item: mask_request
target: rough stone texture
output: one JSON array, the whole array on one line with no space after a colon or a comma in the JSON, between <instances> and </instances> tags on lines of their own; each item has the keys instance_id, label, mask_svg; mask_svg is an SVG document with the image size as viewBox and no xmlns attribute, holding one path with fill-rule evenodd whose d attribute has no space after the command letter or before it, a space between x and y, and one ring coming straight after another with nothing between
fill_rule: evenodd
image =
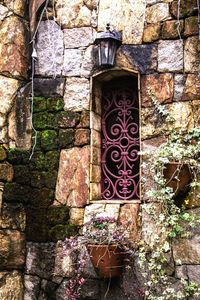
<instances>
[{"instance_id":1,"label":"rough stone texture","mask_svg":"<svg viewBox=\"0 0 200 300\"><path fill-rule=\"evenodd\" d=\"M157 4L150 6L152 7L147 7L146 12L146 19L147 23L157 23L166 20L170 18L169 7L170 6L166 3L157 3Z\"/></svg>"},{"instance_id":2,"label":"rough stone texture","mask_svg":"<svg viewBox=\"0 0 200 300\"><path fill-rule=\"evenodd\" d=\"M58 0L56 3L57 19L58 23L62 25L63 28L70 28L79 27L90 26L92 19L92 11L85 5L85 1L81 0L72 1L68 0Z\"/></svg>"},{"instance_id":3,"label":"rough stone texture","mask_svg":"<svg viewBox=\"0 0 200 300\"><path fill-rule=\"evenodd\" d=\"M24 22L19 18L15 16L10 17L5 19L2 24L0 30L0 71L2 74L14 76L20 78L27 78L27 72L29 64L29 51L28 30ZM13 32L13 27L15 29Z\"/></svg>"},{"instance_id":4,"label":"rough stone texture","mask_svg":"<svg viewBox=\"0 0 200 300\"><path fill-rule=\"evenodd\" d=\"M200 98L200 83L199 85L200 79L200 75L198 74L188 74L185 85L183 93L182 100L199 100Z\"/></svg>"},{"instance_id":5,"label":"rough stone texture","mask_svg":"<svg viewBox=\"0 0 200 300\"><path fill-rule=\"evenodd\" d=\"M90 168L90 181L93 182L100 183L101 181L101 166L99 165L92 165L91 163Z\"/></svg>"},{"instance_id":6,"label":"rough stone texture","mask_svg":"<svg viewBox=\"0 0 200 300\"><path fill-rule=\"evenodd\" d=\"M13 177L13 169L12 165L11 165L7 163L1 163L0 166L0 180L3 181L12 181Z\"/></svg>"},{"instance_id":7,"label":"rough stone texture","mask_svg":"<svg viewBox=\"0 0 200 300\"><path fill-rule=\"evenodd\" d=\"M74 145L79 146L80 146L84 145L89 144L90 138L90 133L89 129L77 129L75 133L75 138Z\"/></svg>"},{"instance_id":8,"label":"rough stone texture","mask_svg":"<svg viewBox=\"0 0 200 300\"><path fill-rule=\"evenodd\" d=\"M61 29L55 21L51 20L49 21L45 21L41 22L38 32L37 37L37 42L36 46L37 56L36 68L35 70L36 74L47 76L54 75L61 75L63 64L63 55L64 51L63 38L63 33Z\"/></svg>"},{"instance_id":9,"label":"rough stone texture","mask_svg":"<svg viewBox=\"0 0 200 300\"><path fill-rule=\"evenodd\" d=\"M65 104L64 109L67 110L80 111L84 109L88 110L89 108L89 82L87 79L83 78L68 78L66 84L64 98L64 102Z\"/></svg>"},{"instance_id":10,"label":"rough stone texture","mask_svg":"<svg viewBox=\"0 0 200 300\"><path fill-rule=\"evenodd\" d=\"M67 150L62 150L60 156L60 164L58 174L58 178L56 188L56 199L58 203L66 204L73 207L80 207L84 206L87 202L89 198L89 165L90 147L86 146L82 148L77 148L77 147Z\"/></svg>"},{"instance_id":11,"label":"rough stone texture","mask_svg":"<svg viewBox=\"0 0 200 300\"><path fill-rule=\"evenodd\" d=\"M174 81L174 100L177 101L181 100L182 98L183 93L186 79L186 75L179 74L175 74Z\"/></svg>"},{"instance_id":12,"label":"rough stone texture","mask_svg":"<svg viewBox=\"0 0 200 300\"><path fill-rule=\"evenodd\" d=\"M8 10L8 8L1 4L0 5L0 25L2 21L12 13Z\"/></svg>"},{"instance_id":13,"label":"rough stone texture","mask_svg":"<svg viewBox=\"0 0 200 300\"><path fill-rule=\"evenodd\" d=\"M18 230L23 231L25 230L26 222L26 218L25 211L22 204L11 204L5 203L1 211L0 224L0 228L3 229L16 229Z\"/></svg>"},{"instance_id":14,"label":"rough stone texture","mask_svg":"<svg viewBox=\"0 0 200 300\"><path fill-rule=\"evenodd\" d=\"M167 73L163 74L153 74L142 76L141 80L142 90L142 106L146 107L151 106L154 104L151 97L155 97L157 102L162 103L171 102L173 97L173 89L174 85L173 76L174 75Z\"/></svg>"},{"instance_id":15,"label":"rough stone texture","mask_svg":"<svg viewBox=\"0 0 200 300\"><path fill-rule=\"evenodd\" d=\"M84 208L71 208L70 211L70 224L78 225L79 226L83 225L84 213Z\"/></svg>"},{"instance_id":16,"label":"rough stone texture","mask_svg":"<svg viewBox=\"0 0 200 300\"><path fill-rule=\"evenodd\" d=\"M173 241L173 251L174 259L176 264L187 264L200 264L200 250L199 246L200 240L200 229L198 225L196 227L192 228L190 228L190 235L192 235L188 238L184 238L182 239L180 238ZM190 210L190 213L199 216L200 214L200 207L196 209Z\"/></svg>"},{"instance_id":17,"label":"rough stone texture","mask_svg":"<svg viewBox=\"0 0 200 300\"><path fill-rule=\"evenodd\" d=\"M146 4L148 5L152 5L160 2L160 0L146 0ZM173 2L173 0L163 0L164 3L168 3Z\"/></svg>"},{"instance_id":18,"label":"rough stone texture","mask_svg":"<svg viewBox=\"0 0 200 300\"><path fill-rule=\"evenodd\" d=\"M15 148L27 150L31 148L31 140L32 136L31 131L32 127L31 118L31 105L30 100L31 90L31 86L32 85L28 84L27 85L20 89L17 94L15 98L14 105L13 105L11 113L10 113L8 122L9 124L8 129L8 133L10 141L10 147Z\"/></svg>"},{"instance_id":19,"label":"rough stone texture","mask_svg":"<svg viewBox=\"0 0 200 300\"><path fill-rule=\"evenodd\" d=\"M2 147L0 147L0 161L4 161L6 159L7 155L6 150Z\"/></svg>"},{"instance_id":20,"label":"rough stone texture","mask_svg":"<svg viewBox=\"0 0 200 300\"><path fill-rule=\"evenodd\" d=\"M100 148L101 146L100 147L101 143L101 134L100 132L93 129L91 129L91 145L92 147L96 147Z\"/></svg>"},{"instance_id":21,"label":"rough stone texture","mask_svg":"<svg viewBox=\"0 0 200 300\"><path fill-rule=\"evenodd\" d=\"M84 223L86 223L90 221L93 216L114 217L112 218L115 218L117 220L119 216L119 212L120 206L119 204L100 204L94 203L96 204L93 204L86 206L85 211L84 219Z\"/></svg>"},{"instance_id":22,"label":"rough stone texture","mask_svg":"<svg viewBox=\"0 0 200 300\"><path fill-rule=\"evenodd\" d=\"M24 288L25 286L24 295L24 300L37 300L39 295L40 285L40 281L42 280L38 277L37 276L25 275L24 278Z\"/></svg>"},{"instance_id":23,"label":"rough stone texture","mask_svg":"<svg viewBox=\"0 0 200 300\"><path fill-rule=\"evenodd\" d=\"M7 127L5 127L1 129L0 132L0 142L3 143L8 143L7 132Z\"/></svg>"},{"instance_id":24,"label":"rough stone texture","mask_svg":"<svg viewBox=\"0 0 200 300\"><path fill-rule=\"evenodd\" d=\"M153 24L149 24L145 26L143 36L143 42L147 43L151 43L159 39L160 34L160 30L161 26L160 23L157 23Z\"/></svg>"},{"instance_id":25,"label":"rough stone texture","mask_svg":"<svg viewBox=\"0 0 200 300\"><path fill-rule=\"evenodd\" d=\"M23 17L24 15L26 2L25 4L24 0L4 0L4 6L5 4L7 8L16 14L21 16Z\"/></svg>"},{"instance_id":26,"label":"rough stone texture","mask_svg":"<svg viewBox=\"0 0 200 300\"><path fill-rule=\"evenodd\" d=\"M20 83L18 80L10 78L5 77L0 75L0 113L4 114L6 115L11 108L14 97L20 85Z\"/></svg>"},{"instance_id":27,"label":"rough stone texture","mask_svg":"<svg viewBox=\"0 0 200 300\"><path fill-rule=\"evenodd\" d=\"M80 252L78 258L79 259L81 260L82 258L85 262L85 266L83 268L82 273L85 279L86 278L98 278L98 275L96 273L93 265L90 258L86 245L82 244L84 245L81 245Z\"/></svg>"},{"instance_id":28,"label":"rough stone texture","mask_svg":"<svg viewBox=\"0 0 200 300\"><path fill-rule=\"evenodd\" d=\"M198 23L198 17L194 16L190 17L185 19L185 25L184 36L188 37L189 36L193 35L197 35L199 30Z\"/></svg>"},{"instance_id":29,"label":"rough stone texture","mask_svg":"<svg viewBox=\"0 0 200 300\"><path fill-rule=\"evenodd\" d=\"M183 32L184 26L184 21L182 20L180 20L180 24L178 28L178 26L177 21L173 21L168 21L164 22L163 26L162 27L162 39L172 39L177 38L179 37L179 33L180 31L180 36Z\"/></svg>"},{"instance_id":30,"label":"rough stone texture","mask_svg":"<svg viewBox=\"0 0 200 300\"><path fill-rule=\"evenodd\" d=\"M200 72L200 60L199 56L200 52L200 42L198 36L193 36L195 37L190 37L186 40L185 44L184 53L184 62L185 72L193 73Z\"/></svg>"},{"instance_id":31,"label":"rough stone texture","mask_svg":"<svg viewBox=\"0 0 200 300\"><path fill-rule=\"evenodd\" d=\"M7 229L9 230L0 230L0 245L1 243L0 255L1 259L0 264L1 264L1 268L10 269L18 269L23 267L25 260L25 235L20 232L16 230L11 230Z\"/></svg>"},{"instance_id":32,"label":"rough stone texture","mask_svg":"<svg viewBox=\"0 0 200 300\"><path fill-rule=\"evenodd\" d=\"M146 1L142 0L137 0L137 2L133 1L128 1L123 0L117 2L113 0L100 0L99 4L98 23L98 31L105 31L106 24L108 23L112 24L113 28L118 31L122 31L122 40L124 44L142 44L142 38L144 25Z\"/></svg>"},{"instance_id":33,"label":"rough stone texture","mask_svg":"<svg viewBox=\"0 0 200 300\"><path fill-rule=\"evenodd\" d=\"M64 32L64 44L65 48L73 48L86 47L93 43L93 32L91 27L82 27L80 28L64 29L63 34Z\"/></svg>"},{"instance_id":34,"label":"rough stone texture","mask_svg":"<svg viewBox=\"0 0 200 300\"><path fill-rule=\"evenodd\" d=\"M64 54L63 72L63 75L66 76L80 76L81 68L81 63L83 51L79 49L65 49Z\"/></svg>"},{"instance_id":35,"label":"rough stone texture","mask_svg":"<svg viewBox=\"0 0 200 300\"><path fill-rule=\"evenodd\" d=\"M130 233L130 237L131 241L137 241L139 238L139 209L140 205L138 204L123 204L125 205L121 206L119 217L119 220L122 224L130 221L130 226L129 224L128 229Z\"/></svg>"},{"instance_id":36,"label":"rough stone texture","mask_svg":"<svg viewBox=\"0 0 200 300\"><path fill-rule=\"evenodd\" d=\"M128 46L121 46L121 50L122 52L127 58L130 62L130 66L131 65L133 69L140 71L142 75L143 74L150 72L148 71L156 70L157 68L157 45L151 44L152 45L148 45Z\"/></svg>"},{"instance_id":37,"label":"rough stone texture","mask_svg":"<svg viewBox=\"0 0 200 300\"><path fill-rule=\"evenodd\" d=\"M198 285L199 287L200 283L200 265L188 265L187 268L187 275L190 283L191 282L196 282ZM192 300L198 300L199 298L199 296L196 296L192 297Z\"/></svg>"},{"instance_id":38,"label":"rough stone texture","mask_svg":"<svg viewBox=\"0 0 200 300\"><path fill-rule=\"evenodd\" d=\"M12 271L14 272L0 272L0 280L3 284L1 285L0 292L0 299L3 300L23 300L23 283L21 274L16 271Z\"/></svg>"},{"instance_id":39,"label":"rough stone texture","mask_svg":"<svg viewBox=\"0 0 200 300\"><path fill-rule=\"evenodd\" d=\"M26 269L26 274L31 275L35 275L45 279L48 279L52 277L54 269L55 251L55 244L53 243L39 243L41 244L29 242L27 244Z\"/></svg>"},{"instance_id":40,"label":"rough stone texture","mask_svg":"<svg viewBox=\"0 0 200 300\"><path fill-rule=\"evenodd\" d=\"M35 78L34 81L34 92L35 96L46 97L53 97L51 98L59 97L64 95L64 89L65 79L61 78L57 78L53 79L51 78L47 79L41 78Z\"/></svg>"},{"instance_id":41,"label":"rough stone texture","mask_svg":"<svg viewBox=\"0 0 200 300\"><path fill-rule=\"evenodd\" d=\"M200 126L200 107L199 103L200 105L200 100L195 100L193 101L192 102L192 108L194 117L194 121L196 126Z\"/></svg>"},{"instance_id":42,"label":"rough stone texture","mask_svg":"<svg viewBox=\"0 0 200 300\"><path fill-rule=\"evenodd\" d=\"M196 0L182 0L180 3L180 7L179 14L181 18L184 17L188 16L193 15L197 6L196 4L197 4ZM176 19L178 15L178 1L176 0L177 1L173 1L171 5L170 10L172 14Z\"/></svg>"},{"instance_id":43,"label":"rough stone texture","mask_svg":"<svg viewBox=\"0 0 200 300\"><path fill-rule=\"evenodd\" d=\"M171 72L182 71L183 69L183 41L181 40L169 41L171 40L168 40L164 41L160 41L158 47L158 71L163 72L167 72L167 71Z\"/></svg>"},{"instance_id":44,"label":"rough stone texture","mask_svg":"<svg viewBox=\"0 0 200 300\"><path fill-rule=\"evenodd\" d=\"M91 76L94 66L94 56L93 49L94 51L93 45L92 45L88 47L83 54L81 66L81 69L80 73L81 77L87 77L87 78Z\"/></svg>"}]
</instances>

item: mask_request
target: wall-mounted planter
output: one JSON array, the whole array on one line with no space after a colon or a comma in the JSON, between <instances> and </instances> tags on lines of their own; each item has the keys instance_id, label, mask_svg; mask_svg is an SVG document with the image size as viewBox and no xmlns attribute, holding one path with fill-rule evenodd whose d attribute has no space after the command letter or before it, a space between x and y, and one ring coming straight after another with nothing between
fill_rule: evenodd
<instances>
[{"instance_id":1,"label":"wall-mounted planter","mask_svg":"<svg viewBox=\"0 0 200 300\"><path fill-rule=\"evenodd\" d=\"M87 246L90 257L94 267L98 274L101 278L108 278L117 277L121 275L123 264L124 252L116 245L102 245L90 244Z\"/></svg>"},{"instance_id":2,"label":"wall-mounted planter","mask_svg":"<svg viewBox=\"0 0 200 300\"><path fill-rule=\"evenodd\" d=\"M183 164L176 162L173 162L165 164L165 168L163 173L164 177L166 180L166 184L167 186L172 188L176 196L180 193L185 191L192 179L192 174L190 168L188 164Z\"/></svg>"}]
</instances>

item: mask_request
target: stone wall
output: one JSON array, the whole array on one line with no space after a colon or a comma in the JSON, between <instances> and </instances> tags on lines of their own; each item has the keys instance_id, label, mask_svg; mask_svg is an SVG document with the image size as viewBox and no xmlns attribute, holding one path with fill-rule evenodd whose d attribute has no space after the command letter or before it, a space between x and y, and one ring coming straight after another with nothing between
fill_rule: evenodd
<instances>
[{"instance_id":1,"label":"stone wall","mask_svg":"<svg viewBox=\"0 0 200 300\"><path fill-rule=\"evenodd\" d=\"M0 156L0 198L1 210L0 229L2 244L0 251L0 274L2 282L0 289L1 299L12 300L34 300L65 299L65 285L76 270L70 267L75 259L69 255L62 257L63 238L77 233L84 221L88 221L93 214L116 217L121 220L131 220L131 240L138 240L140 235L138 216L141 210L143 228L142 235L150 243L156 228L143 209L144 201L156 208L156 204L151 202L146 193L153 184L152 174L145 167L145 159L143 164L142 175L145 182L140 203L102 203L90 196L90 174L99 174L94 162L99 160L98 153L92 145L99 144L100 134L91 135L91 131L98 129L100 116L91 113L92 102L100 99L100 88L95 90L97 97L93 95L96 74L100 71L96 66L94 41L97 32L103 30L108 22L117 30L122 31L123 45L118 49L115 67L121 72L129 70L140 73L141 123L141 141L143 150L154 149L164 144L169 133L173 128L185 132L199 124L199 102L200 96L198 20L195 0L181 0L179 32L177 28L177 1L169 0L162 1L150 0L127 1L101 0L79 1L61 0L55 1L55 19L51 2L48 11L49 20L43 19L38 30L36 47L37 57L33 84L34 90L34 101L33 124L37 132L37 141L33 156L30 161L31 145L31 119L30 106L31 86L28 73L30 64L27 15L24 1L13 1L3 0L0 5ZM174 242L169 260L171 264L170 274L173 278L174 284L178 285L181 277L199 282L200 258L198 243L200 236L199 230L195 229L190 240L178 240ZM141 299L140 288L142 281L135 258L132 271L125 269L120 279L112 283L106 298L110 300ZM86 249L82 249L77 255L86 255L87 267L84 271L87 280L82 292L82 299L104 299L108 284L98 278L87 255ZM168 111L175 121L172 127L156 117L154 104L149 94L149 90ZM191 212L199 213L199 202L191 198ZM24 292L23 290L22 275L24 275Z\"/></svg>"}]
</instances>

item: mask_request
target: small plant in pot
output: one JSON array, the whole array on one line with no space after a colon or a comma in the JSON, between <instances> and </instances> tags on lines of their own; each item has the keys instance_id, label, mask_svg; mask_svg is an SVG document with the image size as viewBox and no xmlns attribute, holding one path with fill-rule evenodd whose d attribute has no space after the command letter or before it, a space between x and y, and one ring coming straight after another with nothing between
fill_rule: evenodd
<instances>
[{"instance_id":1,"label":"small plant in pot","mask_svg":"<svg viewBox=\"0 0 200 300\"><path fill-rule=\"evenodd\" d=\"M123 263L124 258L130 248L128 239L129 235L129 222L118 224L117 223L115 218L105 216L93 216L89 222L84 225L84 237L87 242L87 248L92 262L96 271L101 278L110 278L120 276L122 271Z\"/></svg>"}]
</instances>

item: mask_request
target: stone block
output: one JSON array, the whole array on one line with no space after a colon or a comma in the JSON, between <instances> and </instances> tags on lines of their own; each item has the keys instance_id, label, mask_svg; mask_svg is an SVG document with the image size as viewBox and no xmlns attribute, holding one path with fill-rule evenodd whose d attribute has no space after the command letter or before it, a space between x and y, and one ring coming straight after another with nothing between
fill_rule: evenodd
<instances>
[{"instance_id":1,"label":"stone block","mask_svg":"<svg viewBox=\"0 0 200 300\"><path fill-rule=\"evenodd\" d=\"M199 85L200 79L200 75L198 74L188 74L187 77L183 93L182 100L199 100L200 98L200 83Z\"/></svg>"},{"instance_id":2,"label":"stone block","mask_svg":"<svg viewBox=\"0 0 200 300\"><path fill-rule=\"evenodd\" d=\"M91 129L95 129L97 131L101 132L101 117L97 114L95 112L91 111L90 113Z\"/></svg>"},{"instance_id":3,"label":"stone block","mask_svg":"<svg viewBox=\"0 0 200 300\"><path fill-rule=\"evenodd\" d=\"M71 149L66 150L62 150L60 156L60 162L58 174L58 178L56 188L56 199L59 203L66 204L72 207L82 207L86 204L89 199L89 171L90 151L90 147L84 146L83 148L79 148L75 147Z\"/></svg>"},{"instance_id":4,"label":"stone block","mask_svg":"<svg viewBox=\"0 0 200 300\"><path fill-rule=\"evenodd\" d=\"M34 97L33 102L33 111L34 113L41 112L47 110L46 99L44 97L38 96L39 97Z\"/></svg>"},{"instance_id":5,"label":"stone block","mask_svg":"<svg viewBox=\"0 0 200 300\"><path fill-rule=\"evenodd\" d=\"M151 43L159 39L161 26L160 23L157 23L153 24L147 24L144 28L143 38L143 42L147 43Z\"/></svg>"},{"instance_id":6,"label":"stone block","mask_svg":"<svg viewBox=\"0 0 200 300\"><path fill-rule=\"evenodd\" d=\"M89 97L90 93L89 84L89 80L84 78L80 78L72 77L73 78L68 78L66 84L64 98L65 107L64 108L65 110L80 111L85 110L89 110Z\"/></svg>"},{"instance_id":7,"label":"stone block","mask_svg":"<svg viewBox=\"0 0 200 300\"><path fill-rule=\"evenodd\" d=\"M190 17L185 19L185 25L184 36L187 37L193 35L198 35L199 30L198 23L198 17L194 16L192 16Z\"/></svg>"},{"instance_id":8,"label":"stone block","mask_svg":"<svg viewBox=\"0 0 200 300\"><path fill-rule=\"evenodd\" d=\"M41 283L41 288L38 300L46 300L50 299L55 300L56 295L54 294L56 294L56 290L58 286L57 283L51 282L53 281L42 280Z\"/></svg>"},{"instance_id":9,"label":"stone block","mask_svg":"<svg viewBox=\"0 0 200 300\"><path fill-rule=\"evenodd\" d=\"M47 211L47 221L48 225L53 226L61 224L67 224L69 219L69 208L65 206L50 206Z\"/></svg>"},{"instance_id":10,"label":"stone block","mask_svg":"<svg viewBox=\"0 0 200 300\"><path fill-rule=\"evenodd\" d=\"M7 17L12 14L7 7L1 4L0 5L0 23Z\"/></svg>"},{"instance_id":11,"label":"stone block","mask_svg":"<svg viewBox=\"0 0 200 300\"><path fill-rule=\"evenodd\" d=\"M7 155L6 151L1 145L0 150L0 161L4 161L6 159Z\"/></svg>"},{"instance_id":12,"label":"stone block","mask_svg":"<svg viewBox=\"0 0 200 300\"><path fill-rule=\"evenodd\" d=\"M92 147L91 152L91 163L95 165L100 165L101 161L101 149L98 147Z\"/></svg>"},{"instance_id":13,"label":"stone block","mask_svg":"<svg viewBox=\"0 0 200 300\"><path fill-rule=\"evenodd\" d=\"M173 40L175 41L167 40L163 40L165 41L160 41L158 47L158 71L163 72L171 72L182 71L183 69L183 41L181 40Z\"/></svg>"},{"instance_id":14,"label":"stone block","mask_svg":"<svg viewBox=\"0 0 200 300\"><path fill-rule=\"evenodd\" d=\"M96 165L92 165L91 163L90 168L90 175L91 179L90 177L91 182L100 183L101 181L101 166Z\"/></svg>"},{"instance_id":15,"label":"stone block","mask_svg":"<svg viewBox=\"0 0 200 300\"><path fill-rule=\"evenodd\" d=\"M3 127L0 131L0 142L4 144L8 143L8 137L7 132L8 134L7 129L7 127Z\"/></svg>"},{"instance_id":16,"label":"stone block","mask_svg":"<svg viewBox=\"0 0 200 300\"><path fill-rule=\"evenodd\" d=\"M90 126L90 112L88 110L84 110L83 112L82 110L80 122L77 127L78 128L89 128Z\"/></svg>"},{"instance_id":17,"label":"stone block","mask_svg":"<svg viewBox=\"0 0 200 300\"><path fill-rule=\"evenodd\" d=\"M88 129L77 129L75 133L75 138L74 145L76 146L80 146L89 144L90 140L90 130Z\"/></svg>"},{"instance_id":18,"label":"stone block","mask_svg":"<svg viewBox=\"0 0 200 300\"><path fill-rule=\"evenodd\" d=\"M54 114L43 111L45 112L39 112L34 114L33 119L33 123L36 130L39 129L54 129L56 126L56 122Z\"/></svg>"},{"instance_id":19,"label":"stone block","mask_svg":"<svg viewBox=\"0 0 200 300\"><path fill-rule=\"evenodd\" d=\"M0 180L3 181L8 181L8 182L12 181L13 177L14 174L12 165L11 165L8 163L0 163Z\"/></svg>"},{"instance_id":20,"label":"stone block","mask_svg":"<svg viewBox=\"0 0 200 300\"><path fill-rule=\"evenodd\" d=\"M99 4L98 23L98 31L105 31L105 27L107 23L111 23L114 29L118 31L122 31L122 40L124 44L142 44L142 38L144 25L146 1L142 0L137 0L137 2L133 1L118 1L117 3L113 0L101 0Z\"/></svg>"},{"instance_id":21,"label":"stone block","mask_svg":"<svg viewBox=\"0 0 200 300\"><path fill-rule=\"evenodd\" d=\"M64 93L65 78L53 78L55 79L49 78L34 78L34 92L35 96L44 97L48 98L49 97L55 98L56 97L62 97Z\"/></svg>"},{"instance_id":22,"label":"stone block","mask_svg":"<svg viewBox=\"0 0 200 300\"><path fill-rule=\"evenodd\" d=\"M83 77L89 78L92 74L92 72L94 68L94 46L92 45L88 47L83 53L81 65L81 70L80 74L82 78Z\"/></svg>"},{"instance_id":23,"label":"stone block","mask_svg":"<svg viewBox=\"0 0 200 300\"><path fill-rule=\"evenodd\" d=\"M90 183L90 200L98 200L102 198L101 193L101 184L99 183Z\"/></svg>"},{"instance_id":24,"label":"stone block","mask_svg":"<svg viewBox=\"0 0 200 300\"><path fill-rule=\"evenodd\" d=\"M24 208L22 204L13 204L5 203L1 211L0 224L0 228L3 229L10 229L22 231L25 231L26 225L26 216Z\"/></svg>"},{"instance_id":25,"label":"stone block","mask_svg":"<svg viewBox=\"0 0 200 300\"><path fill-rule=\"evenodd\" d=\"M199 286L200 284L200 265L187 265L187 273L189 281L190 282L194 282L198 284ZM191 299L195 299L198 300L198 297L194 297Z\"/></svg>"},{"instance_id":26,"label":"stone block","mask_svg":"<svg viewBox=\"0 0 200 300\"><path fill-rule=\"evenodd\" d=\"M181 265L183 266L176 266L175 273L176 278L181 279L186 279L186 280L188 279L187 274L187 266L185 265Z\"/></svg>"},{"instance_id":27,"label":"stone block","mask_svg":"<svg viewBox=\"0 0 200 300\"><path fill-rule=\"evenodd\" d=\"M149 23L157 23L163 21L164 21L170 18L169 5L170 4L164 3L158 3L156 4L146 8L146 22Z\"/></svg>"},{"instance_id":28,"label":"stone block","mask_svg":"<svg viewBox=\"0 0 200 300\"><path fill-rule=\"evenodd\" d=\"M0 299L3 300L23 300L23 283L22 276L19 272L15 271L11 272L0 272L0 280L2 284L1 283L0 294Z\"/></svg>"},{"instance_id":29,"label":"stone block","mask_svg":"<svg viewBox=\"0 0 200 300\"><path fill-rule=\"evenodd\" d=\"M121 206L119 216L119 222L123 223L121 224L126 224L126 222L130 222L130 225L127 227L129 232L129 236L130 240L135 242L135 241L139 240L139 211L140 205L138 204L123 204L125 205ZM125 226L126 228L126 225Z\"/></svg>"},{"instance_id":30,"label":"stone block","mask_svg":"<svg viewBox=\"0 0 200 300\"><path fill-rule=\"evenodd\" d=\"M0 75L0 113L3 114L7 114L11 108L12 104L13 104L13 100L17 91L20 86L20 82L18 80L11 78L5 77Z\"/></svg>"},{"instance_id":31,"label":"stone block","mask_svg":"<svg viewBox=\"0 0 200 300\"><path fill-rule=\"evenodd\" d=\"M105 204L101 204L95 203L96 204L91 204L86 206L85 208L84 223L86 223L90 221L92 217L96 215L96 216L102 213L103 211L104 213L105 208Z\"/></svg>"},{"instance_id":32,"label":"stone block","mask_svg":"<svg viewBox=\"0 0 200 300\"><path fill-rule=\"evenodd\" d=\"M56 131L54 130L44 130L43 132L42 130L41 139L41 145L42 149L46 151L56 149L58 148L58 135Z\"/></svg>"},{"instance_id":33,"label":"stone block","mask_svg":"<svg viewBox=\"0 0 200 300\"><path fill-rule=\"evenodd\" d=\"M81 68L81 64L82 60L83 50L77 49L65 49L64 51L64 55L63 70L62 75L67 76L80 76Z\"/></svg>"},{"instance_id":34,"label":"stone block","mask_svg":"<svg viewBox=\"0 0 200 300\"><path fill-rule=\"evenodd\" d=\"M91 300L96 299L100 298L99 297L100 289L99 285L99 281L98 280L86 279L86 281L84 285L82 287L81 291L81 295L83 298L87 298L86 297Z\"/></svg>"},{"instance_id":35,"label":"stone block","mask_svg":"<svg viewBox=\"0 0 200 300\"><path fill-rule=\"evenodd\" d=\"M92 11L85 5L85 1L81 0L76 0L78 1L73 2L69 0L58 0L56 3L57 22L63 26L61 27L65 29L68 28L83 27L87 27L91 25L92 17Z\"/></svg>"},{"instance_id":36,"label":"stone block","mask_svg":"<svg viewBox=\"0 0 200 300\"><path fill-rule=\"evenodd\" d=\"M157 69L157 45L153 44L149 45L143 45L131 46L125 45L121 46L121 50L124 55L126 56L134 70L138 70L141 74L145 74Z\"/></svg>"},{"instance_id":37,"label":"stone block","mask_svg":"<svg viewBox=\"0 0 200 300\"><path fill-rule=\"evenodd\" d=\"M23 0L15 0L14 2L11 0L4 0L4 3L8 9L14 12L14 13L23 17L25 12L25 4Z\"/></svg>"},{"instance_id":38,"label":"stone block","mask_svg":"<svg viewBox=\"0 0 200 300\"><path fill-rule=\"evenodd\" d=\"M195 127L196 126L200 126L200 107L199 103L200 105L200 100L195 100L193 101L192 102L192 107L194 118Z\"/></svg>"},{"instance_id":39,"label":"stone block","mask_svg":"<svg viewBox=\"0 0 200 300\"><path fill-rule=\"evenodd\" d=\"M61 112L57 115L57 119L58 125L60 128L68 128L72 127L72 128L76 126L78 124L80 117L80 115L78 113L70 111L65 111L67 112Z\"/></svg>"},{"instance_id":40,"label":"stone block","mask_svg":"<svg viewBox=\"0 0 200 300\"><path fill-rule=\"evenodd\" d=\"M64 106L64 103L62 98L48 98L46 102L47 102L47 110L53 112L55 112L63 110Z\"/></svg>"},{"instance_id":41,"label":"stone block","mask_svg":"<svg viewBox=\"0 0 200 300\"><path fill-rule=\"evenodd\" d=\"M182 98L183 93L186 79L186 75L179 74L175 74L174 79L174 97L173 97L175 101L180 101Z\"/></svg>"},{"instance_id":42,"label":"stone block","mask_svg":"<svg viewBox=\"0 0 200 300\"><path fill-rule=\"evenodd\" d=\"M196 0L182 0L180 3L180 7L179 14L181 18L192 15L195 11L196 7ZM177 1L173 1L170 7L170 11L175 18L177 18L178 14L178 1L176 0Z\"/></svg>"},{"instance_id":43,"label":"stone block","mask_svg":"<svg viewBox=\"0 0 200 300\"><path fill-rule=\"evenodd\" d=\"M81 226L83 225L84 213L84 208L71 208L70 211L70 224L72 224L76 225Z\"/></svg>"},{"instance_id":44,"label":"stone block","mask_svg":"<svg viewBox=\"0 0 200 300\"><path fill-rule=\"evenodd\" d=\"M28 29L26 24L23 20L16 16L11 16L6 18L1 25L0 32L0 39L1 43L0 52L0 70L1 74L3 74L21 79L27 78L27 71L29 67L29 49L30 51ZM13 27L15 30L13 31Z\"/></svg>"},{"instance_id":45,"label":"stone block","mask_svg":"<svg viewBox=\"0 0 200 300\"><path fill-rule=\"evenodd\" d=\"M169 73L164 73L166 74L153 74L142 76L141 80L142 90L142 106L146 107L150 106L155 105L155 104L152 99L155 98L157 102L162 103L171 102L173 97L173 90L174 86L173 75Z\"/></svg>"},{"instance_id":46,"label":"stone block","mask_svg":"<svg viewBox=\"0 0 200 300\"><path fill-rule=\"evenodd\" d=\"M167 21L163 23L162 30L162 39L172 39L181 37L179 36L179 32L181 36L182 35L184 28L184 21L182 20L180 20L180 25L177 24L177 21L171 20L173 21Z\"/></svg>"},{"instance_id":47,"label":"stone block","mask_svg":"<svg viewBox=\"0 0 200 300\"><path fill-rule=\"evenodd\" d=\"M34 300L38 299L38 295L39 295L41 279L39 277L30 275L25 275L24 278L24 288L25 286L24 295L24 300Z\"/></svg>"},{"instance_id":48,"label":"stone block","mask_svg":"<svg viewBox=\"0 0 200 300\"><path fill-rule=\"evenodd\" d=\"M94 147L100 148L101 146L101 134L100 132L93 129L91 129L91 146Z\"/></svg>"},{"instance_id":49,"label":"stone block","mask_svg":"<svg viewBox=\"0 0 200 300\"><path fill-rule=\"evenodd\" d=\"M184 64L185 72L194 73L200 73L199 53L200 51L200 42L198 36L193 36L195 37L190 37L186 40L184 50Z\"/></svg>"},{"instance_id":50,"label":"stone block","mask_svg":"<svg viewBox=\"0 0 200 300\"><path fill-rule=\"evenodd\" d=\"M32 275L37 276L41 278L48 279L52 277L54 271L55 253L56 255L55 248L55 244L53 243L36 243L28 242L27 245L26 267L25 271L27 275Z\"/></svg>"},{"instance_id":51,"label":"stone block","mask_svg":"<svg viewBox=\"0 0 200 300\"><path fill-rule=\"evenodd\" d=\"M59 141L59 145L61 148L65 148L73 143L74 139L74 129L60 129L59 132L59 138L58 136Z\"/></svg>"},{"instance_id":52,"label":"stone block","mask_svg":"<svg viewBox=\"0 0 200 300\"><path fill-rule=\"evenodd\" d=\"M63 66L63 54L64 50L63 39L63 33L60 27L56 22L52 20L42 21L39 28L37 36L37 42L36 46L37 56L36 68L35 70L36 74L46 76L52 76L61 75L62 70Z\"/></svg>"},{"instance_id":53,"label":"stone block","mask_svg":"<svg viewBox=\"0 0 200 300\"><path fill-rule=\"evenodd\" d=\"M13 230L7 229L5 230L0 230L0 241L1 247L0 252L1 262L0 260L1 269L19 269L23 268L25 261L25 238L24 234L16 230Z\"/></svg>"},{"instance_id":54,"label":"stone block","mask_svg":"<svg viewBox=\"0 0 200 300\"><path fill-rule=\"evenodd\" d=\"M71 49L82 47L86 47L93 43L93 32L91 27L83 27L79 28L63 29L64 37L64 42L65 48L73 48Z\"/></svg>"}]
</instances>

